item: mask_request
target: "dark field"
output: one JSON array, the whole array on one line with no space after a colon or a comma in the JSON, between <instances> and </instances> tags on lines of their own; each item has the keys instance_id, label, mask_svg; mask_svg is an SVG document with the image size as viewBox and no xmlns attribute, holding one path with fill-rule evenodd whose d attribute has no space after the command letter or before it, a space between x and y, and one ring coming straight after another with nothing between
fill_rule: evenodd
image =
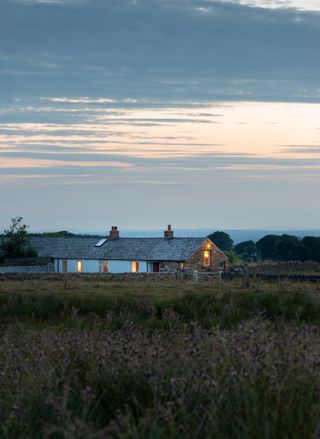
<instances>
[{"instance_id":1,"label":"dark field","mask_svg":"<svg viewBox=\"0 0 320 439\"><path fill-rule=\"evenodd\" d=\"M95 278L86 280L52 281L9 281L0 283L0 438L264 438L320 438L320 284L279 282L275 283L248 281L194 283L185 281L159 282L105 282Z\"/></svg>"}]
</instances>

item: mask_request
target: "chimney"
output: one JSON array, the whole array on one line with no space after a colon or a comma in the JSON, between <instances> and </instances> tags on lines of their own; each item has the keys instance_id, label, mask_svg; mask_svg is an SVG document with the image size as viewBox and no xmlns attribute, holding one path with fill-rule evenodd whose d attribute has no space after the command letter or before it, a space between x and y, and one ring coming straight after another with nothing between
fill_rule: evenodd
<instances>
[{"instance_id":1,"label":"chimney","mask_svg":"<svg viewBox=\"0 0 320 439\"><path fill-rule=\"evenodd\" d=\"M173 238L174 237L174 233L172 229L171 230L171 225L168 225L167 231L166 229L164 232L164 238L169 240Z\"/></svg>"},{"instance_id":2,"label":"chimney","mask_svg":"<svg viewBox=\"0 0 320 439\"><path fill-rule=\"evenodd\" d=\"M109 234L109 240L117 240L119 237L119 232L117 226L112 226L110 231Z\"/></svg>"}]
</instances>

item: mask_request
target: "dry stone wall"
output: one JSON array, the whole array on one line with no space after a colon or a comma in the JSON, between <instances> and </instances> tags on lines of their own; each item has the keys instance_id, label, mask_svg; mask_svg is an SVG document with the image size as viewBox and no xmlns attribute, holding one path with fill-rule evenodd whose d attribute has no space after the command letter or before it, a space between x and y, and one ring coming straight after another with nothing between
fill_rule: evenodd
<instances>
[{"instance_id":1,"label":"dry stone wall","mask_svg":"<svg viewBox=\"0 0 320 439\"><path fill-rule=\"evenodd\" d=\"M54 272L55 269L54 264L54 260L51 258L23 258L7 259L6 257L0 265L0 273L41 273Z\"/></svg>"},{"instance_id":2,"label":"dry stone wall","mask_svg":"<svg viewBox=\"0 0 320 439\"><path fill-rule=\"evenodd\" d=\"M220 279L219 273L207 272L198 272L194 270L187 270L183 272L149 273L123 273L119 274L103 273L99 274L69 273L30 273L0 273L0 281L22 281L26 280L53 281L84 280L98 282L100 281L105 282L111 281L132 282L148 281L155 282L163 282L172 280L201 281L211 281Z\"/></svg>"},{"instance_id":3,"label":"dry stone wall","mask_svg":"<svg viewBox=\"0 0 320 439\"><path fill-rule=\"evenodd\" d=\"M294 274L303 273L309 274L311 273L320 274L320 265L318 262L308 261L304 262L296 261L290 261L286 262L264 262L253 264L247 264L230 267L232 272L237 272L249 274L286 274L290 273Z\"/></svg>"},{"instance_id":4,"label":"dry stone wall","mask_svg":"<svg viewBox=\"0 0 320 439\"><path fill-rule=\"evenodd\" d=\"M41 265L37 266L0 266L0 274L11 273L47 273L54 272L54 264L49 264L45 266Z\"/></svg>"}]
</instances>

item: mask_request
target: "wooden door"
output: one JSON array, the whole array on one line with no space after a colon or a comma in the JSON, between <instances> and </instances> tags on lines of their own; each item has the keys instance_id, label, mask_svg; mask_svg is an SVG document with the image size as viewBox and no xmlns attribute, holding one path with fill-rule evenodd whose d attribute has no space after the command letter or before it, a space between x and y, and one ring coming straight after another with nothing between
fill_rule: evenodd
<instances>
[{"instance_id":1,"label":"wooden door","mask_svg":"<svg viewBox=\"0 0 320 439\"><path fill-rule=\"evenodd\" d=\"M160 263L158 262L154 262L153 265L153 272L160 272Z\"/></svg>"},{"instance_id":2,"label":"wooden door","mask_svg":"<svg viewBox=\"0 0 320 439\"><path fill-rule=\"evenodd\" d=\"M67 273L67 261L65 258L63 261L63 273Z\"/></svg>"}]
</instances>

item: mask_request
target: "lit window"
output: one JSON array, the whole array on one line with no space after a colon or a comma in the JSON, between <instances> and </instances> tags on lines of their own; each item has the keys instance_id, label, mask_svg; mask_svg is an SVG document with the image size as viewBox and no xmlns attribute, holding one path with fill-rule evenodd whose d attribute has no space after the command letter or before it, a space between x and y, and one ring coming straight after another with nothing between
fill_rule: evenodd
<instances>
[{"instance_id":1,"label":"lit window","mask_svg":"<svg viewBox=\"0 0 320 439\"><path fill-rule=\"evenodd\" d=\"M210 266L210 252L211 251L205 250L203 254L203 262L205 266Z\"/></svg>"},{"instance_id":2,"label":"lit window","mask_svg":"<svg viewBox=\"0 0 320 439\"><path fill-rule=\"evenodd\" d=\"M139 272L139 262L137 261L132 261L131 268L133 273L135 273Z\"/></svg>"},{"instance_id":3,"label":"lit window","mask_svg":"<svg viewBox=\"0 0 320 439\"><path fill-rule=\"evenodd\" d=\"M106 272L104 273L108 272L108 261L106 260L100 260L99 263L99 272L101 273Z\"/></svg>"},{"instance_id":4,"label":"lit window","mask_svg":"<svg viewBox=\"0 0 320 439\"><path fill-rule=\"evenodd\" d=\"M77 263L77 272L80 273L83 271L83 265L82 260L78 260Z\"/></svg>"}]
</instances>

